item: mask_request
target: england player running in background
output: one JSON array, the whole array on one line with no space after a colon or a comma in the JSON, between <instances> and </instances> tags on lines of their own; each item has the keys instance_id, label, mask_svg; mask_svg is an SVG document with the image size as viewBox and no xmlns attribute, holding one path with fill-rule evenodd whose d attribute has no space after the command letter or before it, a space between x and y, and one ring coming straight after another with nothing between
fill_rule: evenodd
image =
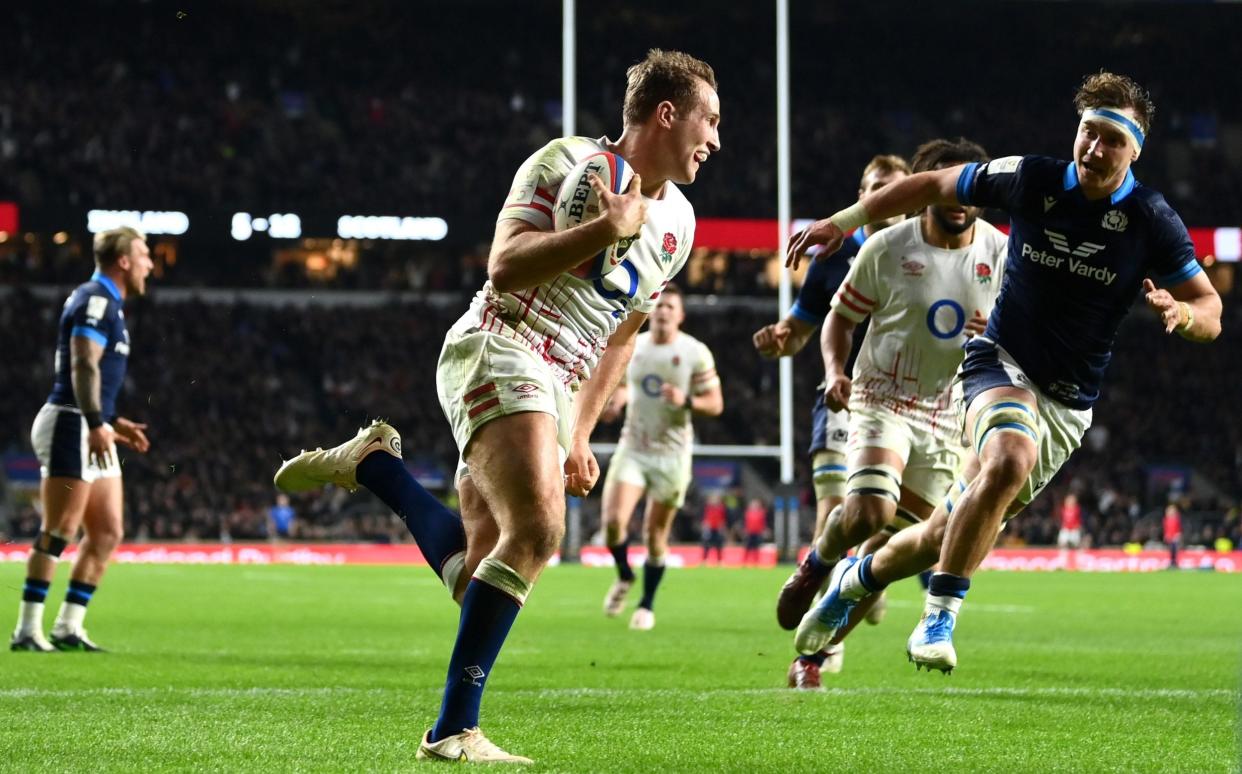
<instances>
[{"instance_id":1,"label":"england player running in background","mask_svg":"<svg viewBox=\"0 0 1242 774\"><path fill-rule=\"evenodd\" d=\"M845 505L833 513L799 570L820 581L836 567L842 573L857 557L837 561L843 552L884 531L890 535L927 519L956 474L964 452L951 386L967 340L983 331L1002 280L1006 246L1005 235L979 217L979 208L933 204L919 216L886 230L865 244L835 296L822 339L829 408L849 407L849 472ZM799 652L811 652L840 643L849 630L835 617L837 606L829 593L802 618L794 643ZM916 173L988 159L982 147L964 139L953 141L938 139L919 147L912 162ZM845 366L856 325L871 320L851 377Z\"/></svg>"},{"instance_id":2,"label":"england player running in background","mask_svg":"<svg viewBox=\"0 0 1242 774\"><path fill-rule=\"evenodd\" d=\"M565 529L565 492L584 497L600 474L588 442L601 410L624 373L639 330L667 281L681 269L689 254L695 229L694 211L676 185L693 183L700 165L719 148L720 109L712 67L684 53L654 50L627 71L623 135L617 140L574 137L553 140L519 168L499 218L489 257L489 278L465 314L448 332L437 369L437 390L464 461L457 480L462 509L460 519L421 488L402 464L396 430L379 421L339 447L300 454L277 471L276 486L294 492L330 482L351 489L365 485L404 519L424 555L461 605L458 633L449 664L439 718L422 738L416 757L471 762L530 762L497 747L478 730L481 697L497 656L531 588L560 545ZM613 195L595 178L591 184L601 199L599 217L576 227L554 232L553 209L562 180L582 160L605 151L617 153L636 170L629 190ZM573 272L616 241L637 234L618 267L600 278Z\"/></svg>"},{"instance_id":3,"label":"england player running in background","mask_svg":"<svg viewBox=\"0 0 1242 774\"><path fill-rule=\"evenodd\" d=\"M948 671L957 665L952 633L972 575L992 546L1003 521L1035 498L1078 445L1087 429L1118 328L1140 292L1165 331L1196 342L1212 341L1220 334L1221 300L1198 264L1185 225L1160 194L1138 182L1131 170L1149 133L1155 109L1146 91L1126 76L1103 72L1087 77L1074 98L1079 120L1071 162L1035 156L1015 156L916 175L807 228L791 241L787 259L793 266L812 244L838 245L846 231L870 220L935 204L989 206L1006 210L1011 217L1008 264L1003 287L984 334L969 342L961 371L966 436L975 452L963 476L951 488L943 509L951 515L941 541L937 532L943 521L877 553L873 561L858 562L833 583L829 592L849 601L878 590L919 564L908 556L940 543L939 570L933 577L923 617L908 641L908 656L920 666ZM881 555L896 555L891 564Z\"/></svg>"},{"instance_id":4,"label":"england player running in background","mask_svg":"<svg viewBox=\"0 0 1242 774\"><path fill-rule=\"evenodd\" d=\"M124 381L130 342L122 308L127 296L145 294L146 279L153 267L145 235L132 228L124 227L98 233L94 240L95 274L69 296L59 318L54 387L32 425L31 440L41 467L42 527L29 556L18 622L11 644L11 650L46 652L54 650L101 651L88 637L83 622L88 604L123 533L123 502L122 473L115 445L117 441L141 453L150 448L144 425L116 416L116 401ZM85 533L71 571L68 591L51 631L50 644L42 634L43 607L60 555L82 527Z\"/></svg>"},{"instance_id":5,"label":"england player running in background","mask_svg":"<svg viewBox=\"0 0 1242 774\"><path fill-rule=\"evenodd\" d=\"M785 319L765 326L753 334L753 344L761 356L769 358L792 357L803 349L829 314L833 297L849 269L852 260L867 239L882 229L900 222L904 216L899 216L869 224L857 230L828 259L815 261L808 270L793 306ZM844 502L845 495L848 413L846 409L831 411L825 403L825 384L820 384L812 411L812 437L809 451L816 502L816 517L811 543L819 538L829 513ZM841 648L808 655L798 655L791 664L787 675L789 687L807 689L820 688L820 671L840 672L842 662ZM826 577L811 578L799 569L787 580L782 592L782 600L788 588L807 589L796 601L777 605L778 625L787 630L795 629ZM904 159L895 155L877 155L863 169L858 192L860 198L910 174L910 167ZM852 356L846 370L852 367Z\"/></svg>"},{"instance_id":6,"label":"england player running in background","mask_svg":"<svg viewBox=\"0 0 1242 774\"><path fill-rule=\"evenodd\" d=\"M604 484L602 513L608 547L615 560L618 577L606 595L603 612L610 617L618 615L636 578L628 560L628 527L633 511L644 494L648 498L642 527L647 556L643 569L643 595L628 624L632 630L651 630L655 625L654 598L664 574L669 533L692 480L693 427L690 416L719 416L723 410L723 397L713 355L706 345L679 329L685 318L683 299L676 285L667 284L650 316L649 331L638 335L628 370L627 380L616 389L603 415L607 420L627 411L618 448L610 460Z\"/></svg>"}]
</instances>

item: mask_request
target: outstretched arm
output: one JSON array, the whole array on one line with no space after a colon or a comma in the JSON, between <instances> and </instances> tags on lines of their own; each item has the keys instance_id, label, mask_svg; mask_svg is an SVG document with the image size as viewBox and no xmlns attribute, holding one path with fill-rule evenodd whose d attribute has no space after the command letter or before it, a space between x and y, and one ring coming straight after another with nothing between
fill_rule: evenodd
<instances>
[{"instance_id":1,"label":"outstretched arm","mask_svg":"<svg viewBox=\"0 0 1242 774\"><path fill-rule=\"evenodd\" d=\"M820 256L829 256L839 248L846 234L869 223L907 213L919 211L932 204L957 204L956 185L965 164L954 167L918 173L889 184L877 191L867 195L855 204L813 224L794 235L788 244L786 265L796 270L803 256L811 246L821 244L825 246Z\"/></svg>"}]
</instances>

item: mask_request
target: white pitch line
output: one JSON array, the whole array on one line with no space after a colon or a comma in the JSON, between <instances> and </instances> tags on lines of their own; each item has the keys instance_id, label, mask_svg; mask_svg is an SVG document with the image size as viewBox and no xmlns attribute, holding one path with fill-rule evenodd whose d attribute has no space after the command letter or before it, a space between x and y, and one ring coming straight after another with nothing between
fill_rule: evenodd
<instances>
[{"instance_id":1,"label":"white pitch line","mask_svg":"<svg viewBox=\"0 0 1242 774\"><path fill-rule=\"evenodd\" d=\"M1035 607L1027 605L976 603L975 603L971 603L964 606L972 613L978 612L987 613L1018 614L1030 614L1036 611ZM888 603L889 607L898 608L913 608L917 607L921 609L923 605L922 601L917 602L899 599L890 599Z\"/></svg>"},{"instance_id":2,"label":"white pitch line","mask_svg":"<svg viewBox=\"0 0 1242 774\"><path fill-rule=\"evenodd\" d=\"M1175 699L1179 700L1236 699L1238 692L1228 689L1094 688L1062 686L1036 687L1006 687L1000 686L973 688L947 686L936 688L886 686L882 687L831 688L818 692L796 692L786 688L744 688L703 690L671 688L588 688L492 690L498 694L547 698L582 698L639 696L646 698L704 699L726 696L812 696L839 697L909 695L986 698L991 697L1043 698L1062 697L1150 700ZM398 695L408 697L413 694L438 692L438 688L358 688L342 687L162 688L36 689L32 688L0 689L0 699L118 697L155 697L220 698L224 699L268 697L281 698L384 695Z\"/></svg>"}]
</instances>

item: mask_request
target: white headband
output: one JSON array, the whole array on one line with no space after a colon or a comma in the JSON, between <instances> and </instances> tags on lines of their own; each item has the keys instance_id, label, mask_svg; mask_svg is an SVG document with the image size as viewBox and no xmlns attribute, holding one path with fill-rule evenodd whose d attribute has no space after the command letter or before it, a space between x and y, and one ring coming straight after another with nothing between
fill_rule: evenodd
<instances>
[{"instance_id":1,"label":"white headband","mask_svg":"<svg viewBox=\"0 0 1242 774\"><path fill-rule=\"evenodd\" d=\"M1121 108L1105 107L1085 109L1082 115L1084 121L1089 119L1102 121L1116 127L1133 140L1137 152L1141 152L1145 139L1145 135L1137 123L1122 112Z\"/></svg>"}]
</instances>

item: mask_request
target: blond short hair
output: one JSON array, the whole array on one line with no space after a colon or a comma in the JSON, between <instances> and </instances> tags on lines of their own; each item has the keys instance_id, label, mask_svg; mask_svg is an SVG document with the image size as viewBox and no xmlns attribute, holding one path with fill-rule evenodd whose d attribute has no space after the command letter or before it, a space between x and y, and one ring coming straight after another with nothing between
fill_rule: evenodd
<instances>
[{"instance_id":1,"label":"blond short hair","mask_svg":"<svg viewBox=\"0 0 1242 774\"><path fill-rule=\"evenodd\" d=\"M706 63L684 52L651 49L644 60L629 67L626 74L627 84L623 106L623 119L626 126L638 125L645 121L662 101L669 101L680 111L689 112L693 107L698 91L698 81L703 80L715 91L717 85L713 69Z\"/></svg>"},{"instance_id":2,"label":"blond short hair","mask_svg":"<svg viewBox=\"0 0 1242 774\"><path fill-rule=\"evenodd\" d=\"M103 269L115 264L121 257L129 254L134 241L141 240L146 241L146 235L133 227L124 226L100 232L95 235L93 243L93 251L96 264Z\"/></svg>"},{"instance_id":3,"label":"blond short hair","mask_svg":"<svg viewBox=\"0 0 1242 774\"><path fill-rule=\"evenodd\" d=\"M911 167L904 158L894 154L887 154L874 156L864 169L860 181L860 188L864 187L863 182L867 176L874 172L879 172L883 174L903 173L907 175L911 173Z\"/></svg>"}]
</instances>

